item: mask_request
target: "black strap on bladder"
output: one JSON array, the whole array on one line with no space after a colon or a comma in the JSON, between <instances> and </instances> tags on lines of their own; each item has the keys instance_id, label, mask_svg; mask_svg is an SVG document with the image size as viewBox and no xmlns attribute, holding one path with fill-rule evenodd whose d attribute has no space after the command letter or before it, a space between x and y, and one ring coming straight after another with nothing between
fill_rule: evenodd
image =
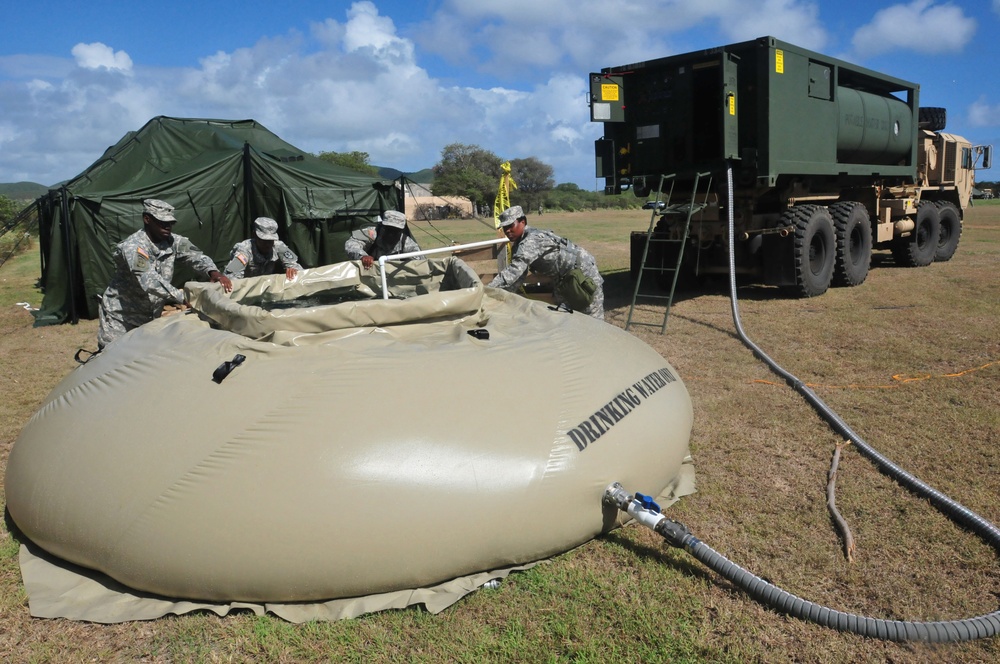
<instances>
[{"instance_id":1,"label":"black strap on bladder","mask_svg":"<svg viewBox=\"0 0 1000 664\"><path fill-rule=\"evenodd\" d=\"M215 382L220 384L235 368L239 366L245 361L246 357L241 354L235 354L232 360L226 361L217 367L213 373L212 380Z\"/></svg>"},{"instance_id":2,"label":"black strap on bladder","mask_svg":"<svg viewBox=\"0 0 1000 664\"><path fill-rule=\"evenodd\" d=\"M85 364L91 360L98 355L102 351L91 351L80 347L74 355L74 359L77 363L81 364ZM86 352L87 356L84 360L80 356Z\"/></svg>"}]
</instances>

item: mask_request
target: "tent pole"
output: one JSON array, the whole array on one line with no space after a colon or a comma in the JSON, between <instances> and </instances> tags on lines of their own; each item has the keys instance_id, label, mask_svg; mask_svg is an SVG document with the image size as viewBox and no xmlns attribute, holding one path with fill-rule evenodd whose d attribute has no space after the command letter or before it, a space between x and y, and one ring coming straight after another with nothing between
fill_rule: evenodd
<instances>
[{"instance_id":1,"label":"tent pole","mask_svg":"<svg viewBox=\"0 0 1000 664\"><path fill-rule=\"evenodd\" d=\"M42 201L45 196L40 196L35 200L36 212L36 217L38 225L39 247L40 271L41 278L39 283L44 287L47 280L47 273L46 271L48 246L48 233L50 229L47 226L43 228L43 208Z\"/></svg>"},{"instance_id":2,"label":"tent pole","mask_svg":"<svg viewBox=\"0 0 1000 664\"><path fill-rule=\"evenodd\" d=\"M64 185L61 189L61 209L63 220L63 227L64 241L66 248L66 258L68 275L69 295L70 317L72 325L78 324L79 320L75 299L76 293L76 279L74 261L73 259L74 249L71 243L72 235L70 225L68 198L69 194L67 189Z\"/></svg>"}]
</instances>

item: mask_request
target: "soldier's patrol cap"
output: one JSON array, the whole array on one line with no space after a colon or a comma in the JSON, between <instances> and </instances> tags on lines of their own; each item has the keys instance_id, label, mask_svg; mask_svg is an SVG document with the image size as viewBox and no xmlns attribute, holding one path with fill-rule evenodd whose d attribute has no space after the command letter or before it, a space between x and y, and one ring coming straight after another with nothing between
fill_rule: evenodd
<instances>
[{"instance_id":1,"label":"soldier's patrol cap","mask_svg":"<svg viewBox=\"0 0 1000 664\"><path fill-rule=\"evenodd\" d=\"M500 227L506 227L512 225L519 219L525 217L522 207L518 205L519 206L513 206L508 208L502 212L499 218Z\"/></svg>"},{"instance_id":2,"label":"soldier's patrol cap","mask_svg":"<svg viewBox=\"0 0 1000 664\"><path fill-rule=\"evenodd\" d=\"M175 216L173 215L174 207L164 201L156 199L145 199L143 202L144 213L148 214L160 221L165 222L176 222Z\"/></svg>"},{"instance_id":3,"label":"soldier's patrol cap","mask_svg":"<svg viewBox=\"0 0 1000 664\"><path fill-rule=\"evenodd\" d=\"M401 212L394 210L388 210L383 214L381 223L386 226L401 229L405 227L406 223L406 216Z\"/></svg>"},{"instance_id":4,"label":"soldier's patrol cap","mask_svg":"<svg viewBox=\"0 0 1000 664\"><path fill-rule=\"evenodd\" d=\"M266 217L258 217L254 222L253 226L256 237L262 240L278 241L279 237L277 233L278 225L274 219Z\"/></svg>"}]
</instances>

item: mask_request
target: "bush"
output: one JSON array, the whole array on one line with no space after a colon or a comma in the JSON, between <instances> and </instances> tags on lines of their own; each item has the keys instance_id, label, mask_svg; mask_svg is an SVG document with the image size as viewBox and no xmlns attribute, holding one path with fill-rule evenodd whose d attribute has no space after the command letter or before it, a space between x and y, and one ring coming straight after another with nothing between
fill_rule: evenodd
<instances>
[{"instance_id":1,"label":"bush","mask_svg":"<svg viewBox=\"0 0 1000 664\"><path fill-rule=\"evenodd\" d=\"M0 195L0 265L10 257L26 251L31 248L34 238L29 234L34 227L35 215L28 215L15 224L12 224L27 204L15 201L6 196Z\"/></svg>"}]
</instances>

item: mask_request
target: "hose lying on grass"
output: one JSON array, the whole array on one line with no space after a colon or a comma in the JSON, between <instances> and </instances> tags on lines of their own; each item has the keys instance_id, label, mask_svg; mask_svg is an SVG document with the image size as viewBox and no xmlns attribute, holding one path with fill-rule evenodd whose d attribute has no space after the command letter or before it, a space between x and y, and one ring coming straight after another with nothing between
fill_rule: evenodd
<instances>
[{"instance_id":1,"label":"hose lying on grass","mask_svg":"<svg viewBox=\"0 0 1000 664\"><path fill-rule=\"evenodd\" d=\"M881 640L902 641L954 642L993 637L1000 632L1000 610L973 618L945 621L902 621L878 619L842 612L796 597L738 566L693 536L685 526L660 514L657 506L639 493L636 499L615 482L606 490L605 501L617 507L662 536L669 544L684 549L707 566L741 588L757 601L788 615L831 628ZM924 498L954 522L970 530L1000 553L1000 530L992 523L908 473L874 449L855 432L803 382L782 368L750 339L743 330L740 318L736 290L734 244L733 190L732 170L727 168L730 299L734 324L740 340L765 364L805 398L828 424L874 463L878 470L918 496Z\"/></svg>"}]
</instances>

